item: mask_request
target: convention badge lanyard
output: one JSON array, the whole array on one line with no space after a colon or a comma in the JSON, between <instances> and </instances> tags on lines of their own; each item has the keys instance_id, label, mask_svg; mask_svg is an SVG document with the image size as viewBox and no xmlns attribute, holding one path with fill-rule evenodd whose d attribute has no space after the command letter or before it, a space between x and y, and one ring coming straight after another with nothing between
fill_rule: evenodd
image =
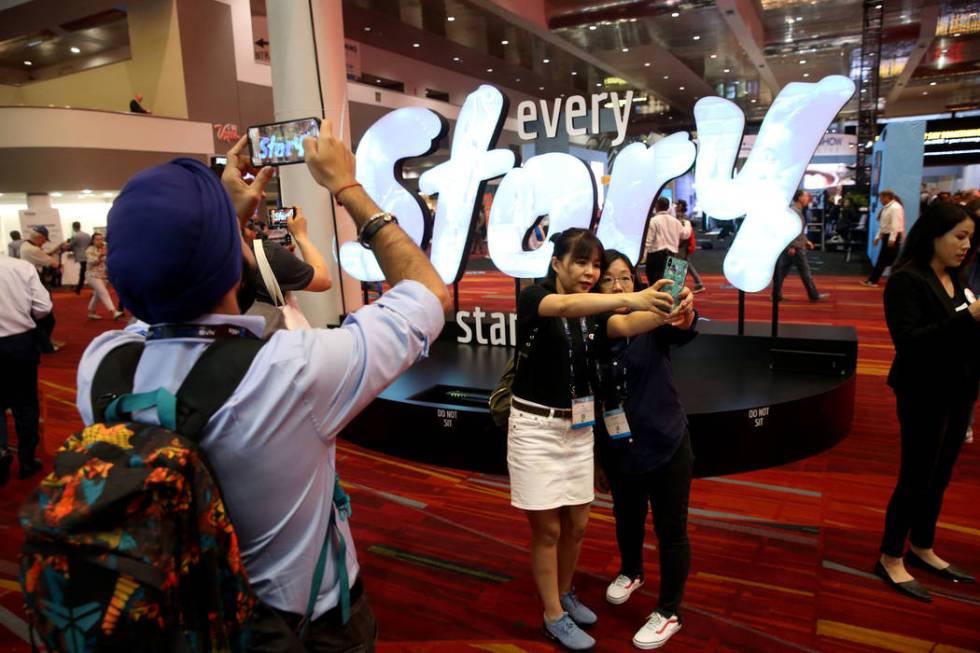
<instances>
[{"instance_id":1,"label":"convention badge lanyard","mask_svg":"<svg viewBox=\"0 0 980 653\"><path fill-rule=\"evenodd\" d=\"M577 397L575 385L574 348L568 323L566 318L560 318L568 345L569 357L569 377L572 408L572 429L579 429L594 426L595 420L594 399L590 381L588 395L584 397ZM585 318L580 316L579 321L586 360L589 354L588 331Z\"/></svg>"},{"instance_id":2,"label":"convention badge lanyard","mask_svg":"<svg viewBox=\"0 0 980 653\"><path fill-rule=\"evenodd\" d=\"M612 360L612 376L615 381L617 407L613 409L604 411L603 418L610 439L616 440L629 439L632 443L632 433L624 409L625 398L628 392L627 381L628 367L624 364L620 365L618 361ZM622 367L621 371L617 372L618 367Z\"/></svg>"},{"instance_id":3,"label":"convention badge lanyard","mask_svg":"<svg viewBox=\"0 0 980 653\"><path fill-rule=\"evenodd\" d=\"M256 335L246 328L225 324L214 325L194 324L162 324L149 327L146 340L183 339L193 338L210 339L235 338L246 338L257 339Z\"/></svg>"}]
</instances>

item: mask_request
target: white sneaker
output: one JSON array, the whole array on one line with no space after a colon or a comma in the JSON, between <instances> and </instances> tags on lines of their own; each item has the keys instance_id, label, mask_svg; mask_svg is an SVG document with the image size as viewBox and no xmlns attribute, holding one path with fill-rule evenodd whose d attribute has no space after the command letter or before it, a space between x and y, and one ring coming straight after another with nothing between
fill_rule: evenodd
<instances>
[{"instance_id":1,"label":"white sneaker","mask_svg":"<svg viewBox=\"0 0 980 653\"><path fill-rule=\"evenodd\" d=\"M633 639L633 645L638 648L646 650L662 647L670 638L674 634L682 628L676 615L668 618L655 611L649 617L647 622L636 634Z\"/></svg>"},{"instance_id":2,"label":"white sneaker","mask_svg":"<svg viewBox=\"0 0 980 653\"><path fill-rule=\"evenodd\" d=\"M619 605L625 603L633 592L641 587L645 583L642 577L633 579L621 574L608 586L606 593L606 598L608 602L615 605Z\"/></svg>"}]
</instances>

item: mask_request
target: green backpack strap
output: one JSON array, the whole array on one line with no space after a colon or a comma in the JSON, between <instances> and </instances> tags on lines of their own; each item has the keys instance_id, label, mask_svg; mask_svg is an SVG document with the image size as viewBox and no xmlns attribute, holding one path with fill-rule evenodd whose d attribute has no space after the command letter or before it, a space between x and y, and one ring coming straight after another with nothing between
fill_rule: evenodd
<instances>
[{"instance_id":1,"label":"green backpack strap","mask_svg":"<svg viewBox=\"0 0 980 653\"><path fill-rule=\"evenodd\" d=\"M331 537L335 537L335 562L338 572L339 598L338 604L341 610L341 623L346 624L350 618L350 590L349 577L346 565L346 541L337 527L337 518L346 521L352 513L350 497L342 488L339 474L335 474L331 513L324 540L319 554L312 581L310 593L305 614L298 630L299 637L304 638L308 627L313 618L316 602L324 575L328 547Z\"/></svg>"}]
</instances>

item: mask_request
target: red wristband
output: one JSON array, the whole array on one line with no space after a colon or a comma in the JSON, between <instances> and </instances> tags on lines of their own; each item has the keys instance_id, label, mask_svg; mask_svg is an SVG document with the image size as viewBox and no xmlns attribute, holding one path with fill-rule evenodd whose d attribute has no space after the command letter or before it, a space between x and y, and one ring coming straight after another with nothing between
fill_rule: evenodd
<instances>
[{"instance_id":1,"label":"red wristband","mask_svg":"<svg viewBox=\"0 0 980 653\"><path fill-rule=\"evenodd\" d=\"M363 187L359 182L354 182L344 186L337 190L334 194L335 201L340 205L343 206L343 204L340 198L341 193L351 188L356 187Z\"/></svg>"}]
</instances>

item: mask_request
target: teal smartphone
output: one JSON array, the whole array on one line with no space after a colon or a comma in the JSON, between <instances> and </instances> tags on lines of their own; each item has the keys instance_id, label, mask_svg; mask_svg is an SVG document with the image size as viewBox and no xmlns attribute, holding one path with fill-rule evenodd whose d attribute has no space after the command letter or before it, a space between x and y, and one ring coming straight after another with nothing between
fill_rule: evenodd
<instances>
[{"instance_id":1,"label":"teal smartphone","mask_svg":"<svg viewBox=\"0 0 980 653\"><path fill-rule=\"evenodd\" d=\"M674 299L674 306L675 308L680 304L679 295L684 285L686 279L688 264L686 260L673 257L668 257L665 268L664 278L673 282L667 289Z\"/></svg>"}]
</instances>

